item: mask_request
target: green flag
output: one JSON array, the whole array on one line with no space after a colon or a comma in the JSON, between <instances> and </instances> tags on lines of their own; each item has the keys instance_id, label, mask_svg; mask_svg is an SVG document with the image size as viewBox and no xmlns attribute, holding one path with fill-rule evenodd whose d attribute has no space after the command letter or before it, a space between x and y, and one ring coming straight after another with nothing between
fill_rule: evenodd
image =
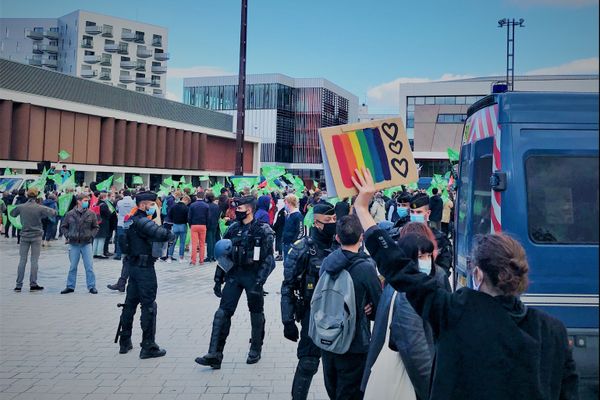
<instances>
[{"instance_id":1,"label":"green flag","mask_svg":"<svg viewBox=\"0 0 600 400\"><path fill-rule=\"evenodd\" d=\"M67 179L62 183L58 185L58 189L62 191L63 191L68 188L75 188L76 184L75 183L75 171L76 170L72 169Z\"/></svg>"},{"instance_id":2,"label":"green flag","mask_svg":"<svg viewBox=\"0 0 600 400\"><path fill-rule=\"evenodd\" d=\"M201 181L206 181L210 179L209 176L205 175L204 176L200 176L199 179Z\"/></svg>"},{"instance_id":3,"label":"green flag","mask_svg":"<svg viewBox=\"0 0 600 400\"><path fill-rule=\"evenodd\" d=\"M313 207L311 206L305 216L304 220L304 224L309 230L314 224L314 216Z\"/></svg>"},{"instance_id":4,"label":"green flag","mask_svg":"<svg viewBox=\"0 0 600 400\"><path fill-rule=\"evenodd\" d=\"M185 183L185 177L183 176L182 175L179 181L181 183Z\"/></svg>"},{"instance_id":5,"label":"green flag","mask_svg":"<svg viewBox=\"0 0 600 400\"><path fill-rule=\"evenodd\" d=\"M305 185L303 180L299 177L294 175L294 180L293 184L295 189L298 191L302 191L305 189Z\"/></svg>"},{"instance_id":6,"label":"green flag","mask_svg":"<svg viewBox=\"0 0 600 400\"><path fill-rule=\"evenodd\" d=\"M67 158L71 157L71 154L65 150L60 150L58 154L58 155L61 160L69 159Z\"/></svg>"},{"instance_id":7,"label":"green flag","mask_svg":"<svg viewBox=\"0 0 600 400\"><path fill-rule=\"evenodd\" d=\"M143 185L143 180L141 176L133 176L132 180L132 184L135 185Z\"/></svg>"},{"instance_id":8,"label":"green flag","mask_svg":"<svg viewBox=\"0 0 600 400\"><path fill-rule=\"evenodd\" d=\"M111 176L107 179L97 184L96 187L98 191L108 191L110 188L111 187L114 175L112 176Z\"/></svg>"},{"instance_id":9,"label":"green flag","mask_svg":"<svg viewBox=\"0 0 600 400\"><path fill-rule=\"evenodd\" d=\"M447 148L447 152L449 161L452 162L457 162L459 159L459 153L453 149L451 148Z\"/></svg>"},{"instance_id":10,"label":"green flag","mask_svg":"<svg viewBox=\"0 0 600 400\"><path fill-rule=\"evenodd\" d=\"M250 177L237 177L233 178L230 178L231 183L235 186L236 191L240 191L244 189L245 188L251 188L254 186L256 178Z\"/></svg>"},{"instance_id":11,"label":"green flag","mask_svg":"<svg viewBox=\"0 0 600 400\"><path fill-rule=\"evenodd\" d=\"M221 190L224 186L220 183L216 183L216 184L211 187L213 188L211 188L213 192L216 196L220 195L220 192Z\"/></svg>"},{"instance_id":12,"label":"green flag","mask_svg":"<svg viewBox=\"0 0 600 400\"><path fill-rule=\"evenodd\" d=\"M228 227L226 224L226 223L225 219L219 219L219 230L220 228L221 237L225 234L228 228Z\"/></svg>"},{"instance_id":13,"label":"green flag","mask_svg":"<svg viewBox=\"0 0 600 400\"><path fill-rule=\"evenodd\" d=\"M409 183L406 187L411 190L416 190L418 189L418 185L417 182L413 182Z\"/></svg>"},{"instance_id":14,"label":"green flag","mask_svg":"<svg viewBox=\"0 0 600 400\"><path fill-rule=\"evenodd\" d=\"M284 175L286 172L285 168L281 166L275 165L273 166L263 166L261 169L261 174L264 176L266 180L274 179Z\"/></svg>"},{"instance_id":15,"label":"green flag","mask_svg":"<svg viewBox=\"0 0 600 400\"><path fill-rule=\"evenodd\" d=\"M7 208L7 214L10 222L12 226L13 226L17 229L21 231L22 227L20 215L14 218L11 214L12 210L16 207L18 206L14 205L8 205Z\"/></svg>"},{"instance_id":16,"label":"green flag","mask_svg":"<svg viewBox=\"0 0 600 400\"><path fill-rule=\"evenodd\" d=\"M161 183L159 191L157 193L158 197L159 196L167 195L169 193L170 189L170 187L163 186Z\"/></svg>"},{"instance_id":17,"label":"green flag","mask_svg":"<svg viewBox=\"0 0 600 400\"><path fill-rule=\"evenodd\" d=\"M118 177L115 179L114 180L115 183L123 183L123 177L119 176L121 177Z\"/></svg>"},{"instance_id":18,"label":"green flag","mask_svg":"<svg viewBox=\"0 0 600 400\"><path fill-rule=\"evenodd\" d=\"M111 213L114 213L116 210L111 201L109 200L104 200L104 201L109 209Z\"/></svg>"},{"instance_id":19,"label":"green flag","mask_svg":"<svg viewBox=\"0 0 600 400\"><path fill-rule=\"evenodd\" d=\"M164 185L170 188L172 186L176 186L174 181L173 181L172 177L167 177L163 182Z\"/></svg>"},{"instance_id":20,"label":"green flag","mask_svg":"<svg viewBox=\"0 0 600 400\"><path fill-rule=\"evenodd\" d=\"M4 173L5 176L13 175L12 170L9 168L5 168Z\"/></svg>"},{"instance_id":21,"label":"green flag","mask_svg":"<svg viewBox=\"0 0 600 400\"><path fill-rule=\"evenodd\" d=\"M73 195L73 193L64 193L58 197L58 216L63 217L66 213L72 201Z\"/></svg>"}]
</instances>

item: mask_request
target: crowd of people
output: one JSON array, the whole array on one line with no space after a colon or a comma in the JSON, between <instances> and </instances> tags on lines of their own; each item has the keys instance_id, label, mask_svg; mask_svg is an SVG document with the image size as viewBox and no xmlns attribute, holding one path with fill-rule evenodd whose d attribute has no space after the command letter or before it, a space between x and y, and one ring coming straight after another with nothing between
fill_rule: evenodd
<instances>
[{"instance_id":1,"label":"crowd of people","mask_svg":"<svg viewBox=\"0 0 600 400\"><path fill-rule=\"evenodd\" d=\"M259 362L264 341L264 286L277 261L283 261L283 281L281 287L281 317L284 338L297 343L297 365L290 393L293 399L307 399L321 360L326 389L330 399L577 399L578 379L565 328L558 320L521 302L519 296L527 289L529 267L523 246L505 234L478 235L469 273L470 285L452 293L449 277L452 269L453 191L444 200L436 188L431 191L403 189L391 194L376 190L369 172L365 169L352 178L359 194L351 199L329 199L319 190L298 192L286 189L262 195L255 190L222 188L218 193L202 189L171 190L161 196L139 189L96 191L93 185L76 189L68 211L58 218L55 192L49 191L43 196L34 188L16 194L4 193L2 201L16 206L10 215L21 218L22 229L11 232L20 238L20 256L15 291L21 291L27 259L31 259L30 290L43 290L36 281L40 249L63 235L69 246L70 268L64 293L74 292L78 260L83 257L89 293L97 293L92 259L124 259L120 279L108 289L128 292L122 318L120 353L131 350L131 324L137 303L141 303L144 334L140 358L161 357L167 353L154 343L156 308L156 276L145 276L148 270L124 261L133 254L120 246L131 246L122 240L134 222L150 231L155 224L163 227L153 232L162 238L158 249L148 247L153 268L155 261L188 263L194 267L216 260L214 292L221 302L214 316L208 354L195 359L198 364L220 369L232 318L242 292L246 292L252 328L247 364ZM142 290L150 278L152 297L144 303ZM11 230L10 222L3 219L7 239ZM108 251L112 242L115 254Z\"/></svg>"}]
</instances>

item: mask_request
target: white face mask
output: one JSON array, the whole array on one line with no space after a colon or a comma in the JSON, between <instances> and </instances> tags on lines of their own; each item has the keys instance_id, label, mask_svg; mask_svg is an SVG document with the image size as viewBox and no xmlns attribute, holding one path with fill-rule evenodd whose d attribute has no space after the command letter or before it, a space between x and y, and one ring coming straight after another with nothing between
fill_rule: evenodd
<instances>
[{"instance_id":1,"label":"white face mask","mask_svg":"<svg viewBox=\"0 0 600 400\"><path fill-rule=\"evenodd\" d=\"M419 267L419 271L428 275L431 273L432 264L430 259L422 260L424 259L419 259L418 261Z\"/></svg>"}]
</instances>

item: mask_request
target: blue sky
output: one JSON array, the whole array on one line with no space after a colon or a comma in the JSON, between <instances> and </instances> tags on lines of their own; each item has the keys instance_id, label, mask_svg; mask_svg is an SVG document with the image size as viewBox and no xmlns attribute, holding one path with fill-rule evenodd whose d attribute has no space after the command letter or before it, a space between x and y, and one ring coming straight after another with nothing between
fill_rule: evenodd
<instances>
[{"instance_id":1,"label":"blue sky","mask_svg":"<svg viewBox=\"0 0 600 400\"><path fill-rule=\"evenodd\" d=\"M346 0L249 0L247 73L279 72L296 77L324 77L351 91L369 104L371 112L397 112L397 83L408 81L447 79L454 77L503 74L505 70L505 31L497 27L497 20L504 17L524 18L526 27L516 30L516 73L598 73L598 0L456 0L452 1ZM72 0L0 0L0 17L58 17L79 8L165 26L169 29L169 61L168 86L169 98L181 100L182 77L228 73L235 74L238 68L240 0L115 1L109 0L83 2Z\"/></svg>"}]
</instances>

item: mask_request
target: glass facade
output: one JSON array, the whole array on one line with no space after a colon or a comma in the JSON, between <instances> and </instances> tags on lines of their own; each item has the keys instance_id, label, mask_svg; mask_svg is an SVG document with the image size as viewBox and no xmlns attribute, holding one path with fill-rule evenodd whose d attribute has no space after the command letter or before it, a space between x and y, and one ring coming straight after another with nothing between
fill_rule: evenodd
<instances>
[{"instance_id":1,"label":"glass facade","mask_svg":"<svg viewBox=\"0 0 600 400\"><path fill-rule=\"evenodd\" d=\"M274 139L275 143L263 142L261 148L261 162L301 163L317 164L322 162L317 130L322 127L333 126L348 123L349 100L323 87L294 88L278 83L267 83L246 85L246 110L276 110L276 135ZM219 86L200 86L184 88L184 103L207 109L222 111L237 110L237 85L221 85Z\"/></svg>"}]
</instances>

